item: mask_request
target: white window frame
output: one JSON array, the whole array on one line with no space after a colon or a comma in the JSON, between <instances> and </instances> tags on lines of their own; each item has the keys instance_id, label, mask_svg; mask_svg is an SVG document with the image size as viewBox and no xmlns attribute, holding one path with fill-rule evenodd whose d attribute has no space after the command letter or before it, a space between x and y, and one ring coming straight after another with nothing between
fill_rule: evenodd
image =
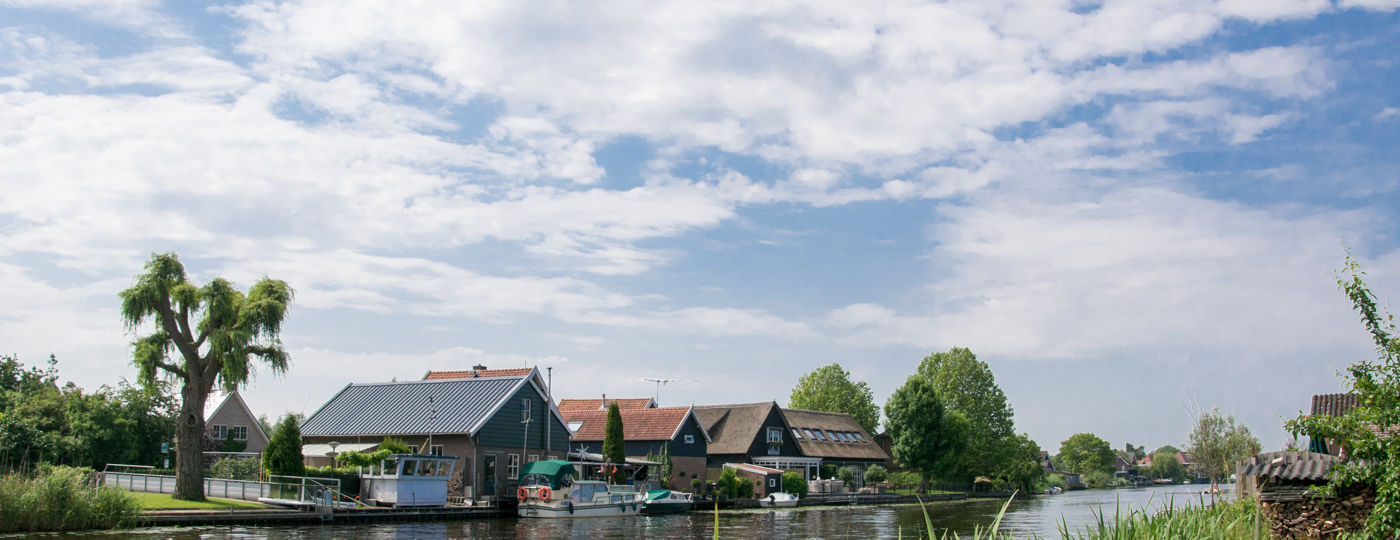
<instances>
[{"instance_id":1,"label":"white window frame","mask_svg":"<svg viewBox=\"0 0 1400 540\"><path fill-rule=\"evenodd\" d=\"M228 433L227 426L223 424L215 424L211 426L211 434L214 440L222 440L226 439Z\"/></svg>"},{"instance_id":2,"label":"white window frame","mask_svg":"<svg viewBox=\"0 0 1400 540\"><path fill-rule=\"evenodd\" d=\"M536 462L540 460L540 456L537 454L530 454L527 459L527 463L529 463Z\"/></svg>"},{"instance_id":3,"label":"white window frame","mask_svg":"<svg viewBox=\"0 0 1400 540\"><path fill-rule=\"evenodd\" d=\"M776 479L770 478L768 482L768 486L771 488L777 487L777 483Z\"/></svg>"},{"instance_id":4,"label":"white window frame","mask_svg":"<svg viewBox=\"0 0 1400 540\"><path fill-rule=\"evenodd\" d=\"M695 440L693 435L686 434L688 435L684 435L684 440L685 444L692 444L696 441Z\"/></svg>"},{"instance_id":5,"label":"white window frame","mask_svg":"<svg viewBox=\"0 0 1400 540\"><path fill-rule=\"evenodd\" d=\"M444 456L444 445L431 445L430 447L429 454L435 456Z\"/></svg>"},{"instance_id":6,"label":"white window frame","mask_svg":"<svg viewBox=\"0 0 1400 540\"><path fill-rule=\"evenodd\" d=\"M783 429L778 427L769 427L767 431L768 435L767 438L767 442L771 444L782 444Z\"/></svg>"},{"instance_id":7,"label":"white window frame","mask_svg":"<svg viewBox=\"0 0 1400 540\"><path fill-rule=\"evenodd\" d=\"M229 436L232 440L239 441L246 441L248 437L248 426L240 425L234 425L229 431Z\"/></svg>"},{"instance_id":8,"label":"white window frame","mask_svg":"<svg viewBox=\"0 0 1400 540\"><path fill-rule=\"evenodd\" d=\"M509 453L507 456L507 466L506 468L508 477L508 481L518 479L520 470L520 455L515 453Z\"/></svg>"}]
</instances>

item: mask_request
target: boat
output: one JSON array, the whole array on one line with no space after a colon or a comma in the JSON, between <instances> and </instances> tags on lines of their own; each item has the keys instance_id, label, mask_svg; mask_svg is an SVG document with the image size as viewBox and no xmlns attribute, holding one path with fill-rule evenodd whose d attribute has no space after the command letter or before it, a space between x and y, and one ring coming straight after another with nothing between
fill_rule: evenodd
<instances>
[{"instance_id":1,"label":"boat","mask_svg":"<svg viewBox=\"0 0 1400 540\"><path fill-rule=\"evenodd\" d=\"M668 490L651 490L646 495L643 507L642 513L650 515L676 513L684 512L690 510L693 505L692 494L688 493Z\"/></svg>"},{"instance_id":2,"label":"boat","mask_svg":"<svg viewBox=\"0 0 1400 540\"><path fill-rule=\"evenodd\" d=\"M1062 493L1063 489L1057 486L1046 487L1043 494L1051 495L1058 494Z\"/></svg>"},{"instance_id":3,"label":"boat","mask_svg":"<svg viewBox=\"0 0 1400 540\"><path fill-rule=\"evenodd\" d=\"M778 492L770 494L759 501L760 506L766 508L784 508L795 507L799 501L798 497L792 494L784 492Z\"/></svg>"},{"instance_id":4,"label":"boat","mask_svg":"<svg viewBox=\"0 0 1400 540\"><path fill-rule=\"evenodd\" d=\"M544 460L528 463L520 474L517 492L518 505L517 516L529 518L572 518L634 516L639 514L644 504L643 495L625 486L614 486L602 481L584 480L575 480L576 470L571 463L561 460Z\"/></svg>"}]
</instances>

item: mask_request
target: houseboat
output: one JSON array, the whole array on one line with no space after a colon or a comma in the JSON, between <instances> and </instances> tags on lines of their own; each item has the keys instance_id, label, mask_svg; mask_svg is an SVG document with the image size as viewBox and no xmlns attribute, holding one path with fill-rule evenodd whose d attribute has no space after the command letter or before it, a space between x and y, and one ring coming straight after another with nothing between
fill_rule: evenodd
<instances>
[{"instance_id":1,"label":"houseboat","mask_svg":"<svg viewBox=\"0 0 1400 540\"><path fill-rule=\"evenodd\" d=\"M517 497L519 501L518 516L533 518L567 518L633 516L639 514L644 505L644 495L625 486L613 486L603 481L574 480L577 471L571 463L561 460L545 460L528 463L521 472Z\"/></svg>"}]
</instances>

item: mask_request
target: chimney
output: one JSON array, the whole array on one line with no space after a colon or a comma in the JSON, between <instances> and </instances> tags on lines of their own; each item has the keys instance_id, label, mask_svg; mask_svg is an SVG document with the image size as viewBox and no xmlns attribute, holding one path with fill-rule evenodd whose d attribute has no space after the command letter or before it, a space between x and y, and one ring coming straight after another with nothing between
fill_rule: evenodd
<instances>
[{"instance_id":1,"label":"chimney","mask_svg":"<svg viewBox=\"0 0 1400 540\"><path fill-rule=\"evenodd\" d=\"M475 371L482 371L487 369L486 365L482 365L478 364L479 365L475 365L471 368Z\"/></svg>"},{"instance_id":2,"label":"chimney","mask_svg":"<svg viewBox=\"0 0 1400 540\"><path fill-rule=\"evenodd\" d=\"M600 410L608 410L608 405L605 392L602 395L602 402L600 406Z\"/></svg>"}]
</instances>

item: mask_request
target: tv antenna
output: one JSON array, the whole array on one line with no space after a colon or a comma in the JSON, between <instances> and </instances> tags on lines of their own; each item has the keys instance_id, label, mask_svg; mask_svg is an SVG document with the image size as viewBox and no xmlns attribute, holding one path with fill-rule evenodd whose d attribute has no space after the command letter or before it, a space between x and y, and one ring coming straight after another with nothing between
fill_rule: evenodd
<instances>
[{"instance_id":1,"label":"tv antenna","mask_svg":"<svg viewBox=\"0 0 1400 540\"><path fill-rule=\"evenodd\" d=\"M643 378L644 381L656 383L656 391L654 399L658 407L660 406L659 399L659 390L661 386L670 382L675 382L683 379L669 378L649 378ZM688 379L688 381L699 381L699 379Z\"/></svg>"}]
</instances>

